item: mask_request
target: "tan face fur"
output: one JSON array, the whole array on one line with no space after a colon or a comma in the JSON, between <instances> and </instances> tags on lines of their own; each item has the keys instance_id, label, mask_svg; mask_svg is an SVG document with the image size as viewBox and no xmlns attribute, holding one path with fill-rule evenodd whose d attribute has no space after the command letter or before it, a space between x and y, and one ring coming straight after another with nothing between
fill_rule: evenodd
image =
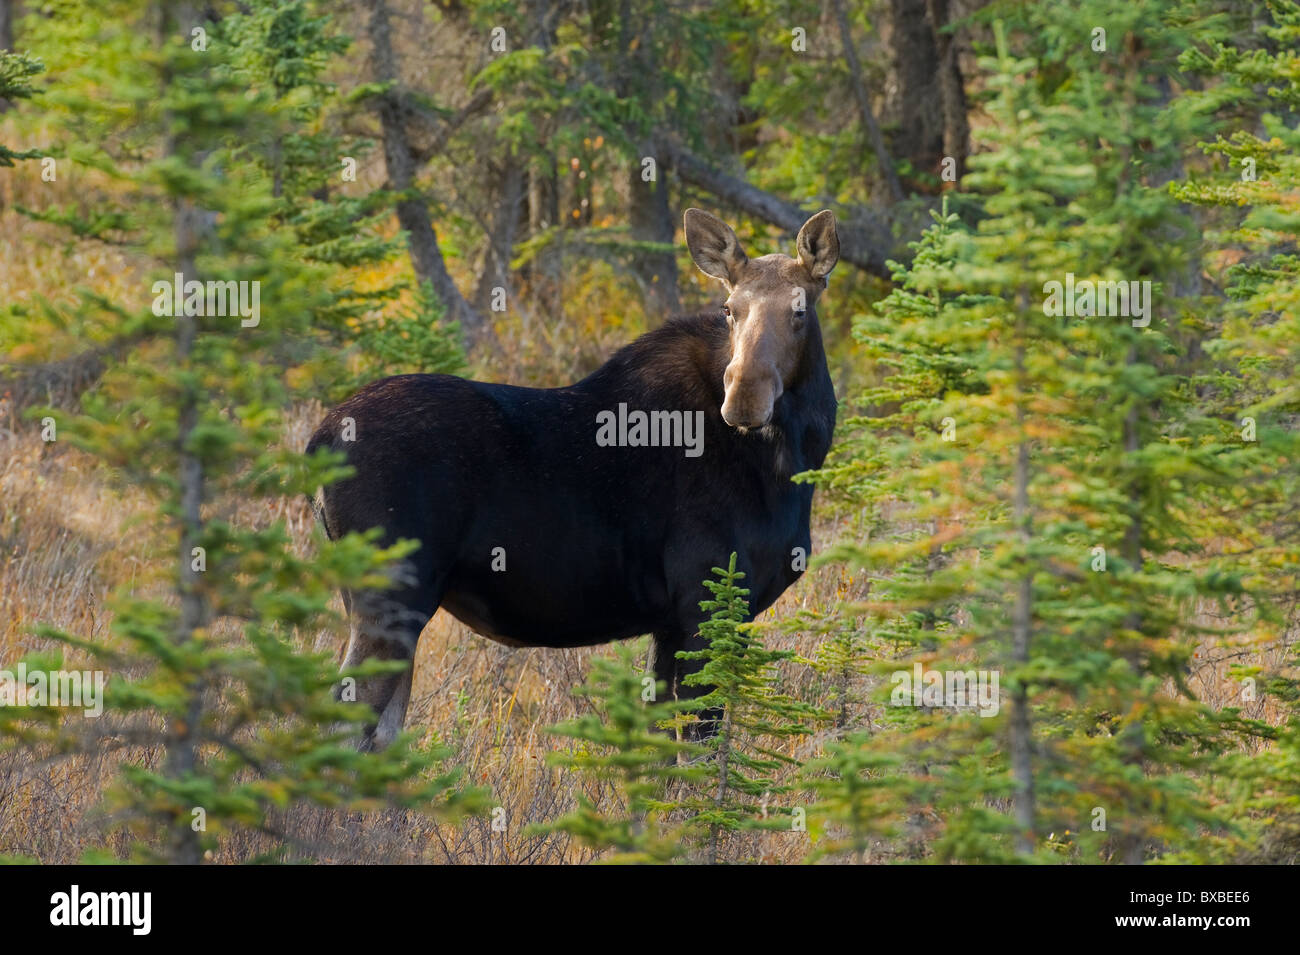
<instances>
[{"instance_id":1,"label":"tan face fur","mask_svg":"<svg viewBox=\"0 0 1300 955\"><path fill-rule=\"evenodd\" d=\"M730 326L731 358L724 372L724 401L720 412L727 424L740 429L759 428L769 423L777 400L791 384L801 362L809 321L815 321L814 306L840 253L833 213L823 209L802 226L796 242L798 259L777 253L749 260L741 248L732 228L702 209L688 209L684 218L686 241L694 262L703 272L722 281L729 293L724 309Z\"/></svg>"}]
</instances>

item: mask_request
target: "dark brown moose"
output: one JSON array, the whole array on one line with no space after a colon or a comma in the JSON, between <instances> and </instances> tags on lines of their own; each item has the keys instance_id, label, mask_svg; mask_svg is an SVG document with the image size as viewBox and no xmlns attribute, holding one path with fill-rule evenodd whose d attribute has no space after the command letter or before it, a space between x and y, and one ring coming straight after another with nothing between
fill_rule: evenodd
<instances>
[{"instance_id":1,"label":"dark brown moose","mask_svg":"<svg viewBox=\"0 0 1300 955\"><path fill-rule=\"evenodd\" d=\"M385 545L406 538L420 542L393 589L344 593L352 625L344 668L371 658L406 661L406 672L361 680L355 695L379 715L361 745L385 747L403 726L411 685L411 664L422 629L440 606L481 635L512 646L576 647L653 634L656 677L681 699L707 691L681 682L697 664L676 660L677 650L699 649L703 580L735 551L754 614L767 608L799 577L810 546L811 485L792 483L791 476L824 463L837 413L815 306L840 252L833 213L824 210L807 220L797 236L797 258L777 253L749 259L729 226L705 211L689 209L684 220L686 242L697 267L722 283L728 293L724 306L671 321L619 350L597 371L567 388L537 389L424 374L393 376L369 385L328 414L307 447L343 452L356 473L324 489L314 506L330 538L378 527Z\"/></svg>"}]
</instances>

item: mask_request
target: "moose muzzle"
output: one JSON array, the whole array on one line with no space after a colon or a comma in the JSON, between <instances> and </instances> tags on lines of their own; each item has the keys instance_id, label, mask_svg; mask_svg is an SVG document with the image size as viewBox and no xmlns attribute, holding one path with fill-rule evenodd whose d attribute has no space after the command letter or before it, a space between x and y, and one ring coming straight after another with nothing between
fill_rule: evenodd
<instances>
[{"instance_id":1,"label":"moose muzzle","mask_svg":"<svg viewBox=\"0 0 1300 955\"><path fill-rule=\"evenodd\" d=\"M724 400L721 410L722 417L729 426L740 428L760 428L769 423L772 417L775 404L783 392L783 385L777 368L773 365L738 362L734 359L728 366L724 374Z\"/></svg>"}]
</instances>

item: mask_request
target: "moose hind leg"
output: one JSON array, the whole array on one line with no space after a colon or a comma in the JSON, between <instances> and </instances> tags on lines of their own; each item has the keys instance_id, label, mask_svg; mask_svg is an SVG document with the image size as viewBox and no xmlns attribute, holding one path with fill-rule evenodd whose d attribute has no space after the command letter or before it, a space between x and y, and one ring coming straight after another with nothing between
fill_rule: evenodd
<instances>
[{"instance_id":1,"label":"moose hind leg","mask_svg":"<svg viewBox=\"0 0 1300 955\"><path fill-rule=\"evenodd\" d=\"M356 679L355 702L369 706L377 716L375 722L366 727L359 748L363 750L378 750L388 746L403 728L410 695L415 651L421 632L434 611L392 592L368 592L354 595L351 617L351 635L342 668L346 671L368 660L400 661L406 664L405 670Z\"/></svg>"}]
</instances>

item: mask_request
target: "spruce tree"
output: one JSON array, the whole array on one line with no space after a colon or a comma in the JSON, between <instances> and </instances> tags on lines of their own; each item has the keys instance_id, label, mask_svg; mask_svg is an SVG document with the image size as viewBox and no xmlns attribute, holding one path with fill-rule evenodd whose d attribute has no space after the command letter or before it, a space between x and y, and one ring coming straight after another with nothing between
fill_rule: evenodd
<instances>
[{"instance_id":1,"label":"spruce tree","mask_svg":"<svg viewBox=\"0 0 1300 955\"><path fill-rule=\"evenodd\" d=\"M744 574L736 569L736 553L731 555L727 568L712 568L718 579L703 581L714 598L700 602L701 609L711 614L699 630L707 645L699 651L678 651L678 659L703 661L700 669L682 679L685 684L711 687L707 693L690 701L687 708L696 712L709 711L712 734L704 739L705 757L696 795L680 803L689 815L687 826L699 834L707 864L718 863L723 834L748 829L791 829L789 815L776 809L769 815L766 798L788 791L791 784L777 781L777 770L798 763L789 753L778 752L773 745L811 733L814 724L825 720L827 715L775 689L777 665L794 657L793 652L766 649L760 633L748 622L747 589L738 585Z\"/></svg>"},{"instance_id":2,"label":"spruce tree","mask_svg":"<svg viewBox=\"0 0 1300 955\"><path fill-rule=\"evenodd\" d=\"M873 747L867 731L856 731L842 739L825 743L823 754L802 764L801 775L818 799L809 810L812 849L806 860L814 862L829 858L847 857L860 864L871 861L870 853L873 842L894 837L898 834L901 811L905 803L897 774L903 757Z\"/></svg>"},{"instance_id":3,"label":"spruce tree","mask_svg":"<svg viewBox=\"0 0 1300 955\"><path fill-rule=\"evenodd\" d=\"M668 785L700 775L698 770L685 764L700 748L674 739L663 728L674 719L678 709L675 701L660 698L665 688L637 670L631 648L621 644L612 656L592 657L587 682L574 693L588 701L593 708L575 720L550 728L549 732L574 741L572 749L548 754L548 763L580 773L586 787L609 788L607 807L579 792L577 809L555 821L534 827L535 832L567 832L586 846L604 854L599 861L624 864L673 862L685 852L679 826L669 822Z\"/></svg>"}]
</instances>

